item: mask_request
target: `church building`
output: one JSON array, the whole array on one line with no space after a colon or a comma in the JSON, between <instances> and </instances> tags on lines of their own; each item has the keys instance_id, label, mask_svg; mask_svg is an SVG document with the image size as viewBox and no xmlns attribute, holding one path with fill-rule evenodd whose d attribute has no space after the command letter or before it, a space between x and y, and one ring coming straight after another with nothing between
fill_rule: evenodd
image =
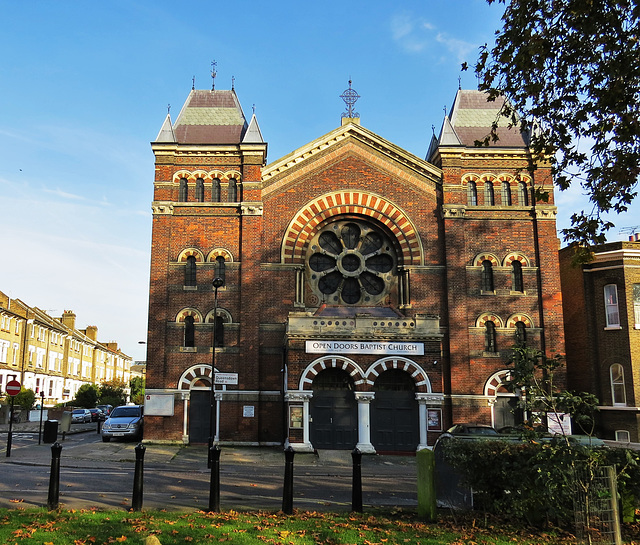
<instances>
[{"instance_id":1,"label":"church building","mask_svg":"<svg viewBox=\"0 0 640 545\"><path fill-rule=\"evenodd\" d=\"M414 451L432 446L440 433L456 422L478 422L500 427L517 423L516 397L503 387L509 348L523 341L551 356L565 351L553 188L549 165L541 162L532 170L527 134L500 122L498 141L478 147L498 117L501 101L490 102L478 91L458 90L450 112L423 160L366 128L352 109L357 96L350 83L343 96L348 107L336 129L267 164L267 148L255 115L246 118L234 90L192 90L174 122L168 114L152 147L155 163L145 417L145 440L246 445L290 445L297 451L358 448L365 453ZM548 191L548 201L535 201L537 187Z\"/></svg>"}]
</instances>

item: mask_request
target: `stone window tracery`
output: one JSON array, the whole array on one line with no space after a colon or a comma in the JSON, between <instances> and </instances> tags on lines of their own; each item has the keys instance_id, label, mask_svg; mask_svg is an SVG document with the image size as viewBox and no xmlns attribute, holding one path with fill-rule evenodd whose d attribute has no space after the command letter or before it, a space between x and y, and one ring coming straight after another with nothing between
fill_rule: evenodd
<instances>
[{"instance_id":1,"label":"stone window tracery","mask_svg":"<svg viewBox=\"0 0 640 545\"><path fill-rule=\"evenodd\" d=\"M396 253L390 240L386 235L364 222L353 220L345 220L332 223L319 232L311 241L307 256L307 269L311 287L318 297L329 304L364 305L372 305L383 300L389 293L393 277L396 273Z\"/></svg>"}]
</instances>

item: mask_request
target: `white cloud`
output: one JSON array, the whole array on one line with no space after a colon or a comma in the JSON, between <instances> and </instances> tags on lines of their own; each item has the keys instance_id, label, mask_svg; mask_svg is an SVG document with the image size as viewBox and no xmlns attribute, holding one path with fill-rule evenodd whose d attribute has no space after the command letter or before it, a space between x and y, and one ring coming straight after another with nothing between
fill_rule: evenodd
<instances>
[{"instance_id":1,"label":"white cloud","mask_svg":"<svg viewBox=\"0 0 640 545\"><path fill-rule=\"evenodd\" d=\"M450 62L452 54L458 63L468 59L469 53L477 46L463 40L458 39L438 30L436 26L429 21L419 17L414 17L410 12L402 12L394 15L390 23L391 34L394 41L407 52L415 54L427 51L439 59Z\"/></svg>"}]
</instances>

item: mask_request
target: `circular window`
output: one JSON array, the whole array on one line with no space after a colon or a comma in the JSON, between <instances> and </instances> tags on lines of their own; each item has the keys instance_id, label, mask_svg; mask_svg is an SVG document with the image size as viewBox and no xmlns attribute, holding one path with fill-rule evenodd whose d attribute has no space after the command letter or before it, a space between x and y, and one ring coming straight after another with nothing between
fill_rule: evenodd
<instances>
[{"instance_id":1,"label":"circular window","mask_svg":"<svg viewBox=\"0 0 640 545\"><path fill-rule=\"evenodd\" d=\"M309 246L307 258L307 271L311 286L315 294L324 302L330 304L365 305L376 304L388 295L396 266L396 258L390 239L366 223L350 220L335 222L326 227L313 238Z\"/></svg>"}]
</instances>

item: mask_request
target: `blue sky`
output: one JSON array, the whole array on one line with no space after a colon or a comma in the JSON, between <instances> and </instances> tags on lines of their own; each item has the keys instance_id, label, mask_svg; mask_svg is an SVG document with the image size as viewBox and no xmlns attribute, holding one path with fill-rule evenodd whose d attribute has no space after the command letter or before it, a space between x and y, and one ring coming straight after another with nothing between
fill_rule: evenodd
<instances>
[{"instance_id":1,"label":"blue sky","mask_svg":"<svg viewBox=\"0 0 640 545\"><path fill-rule=\"evenodd\" d=\"M65 309L76 311L78 328L96 324L100 341L118 340L122 349L136 359L145 359L145 346L137 343L146 339L152 195L154 171L150 142L156 137L170 104L174 120L191 88L194 75L196 88L211 88L211 61L217 61L216 89L230 89L232 80L247 117L254 107L268 149L268 163L338 127L344 104L340 98L350 79L361 97L355 107L364 126L418 156L424 158L434 128L439 132L445 108L450 109L460 78L463 89L477 86L473 72L460 72L461 62L474 63L480 45L490 42L500 23L502 4L489 5L483 0L300 2L114 0L105 2L5 0L0 1L4 23L0 36L0 212L0 290L59 317ZM571 211L585 205L579 190L559 195L558 228L566 227ZM635 224L634 216L619 219L618 226Z\"/></svg>"}]
</instances>

